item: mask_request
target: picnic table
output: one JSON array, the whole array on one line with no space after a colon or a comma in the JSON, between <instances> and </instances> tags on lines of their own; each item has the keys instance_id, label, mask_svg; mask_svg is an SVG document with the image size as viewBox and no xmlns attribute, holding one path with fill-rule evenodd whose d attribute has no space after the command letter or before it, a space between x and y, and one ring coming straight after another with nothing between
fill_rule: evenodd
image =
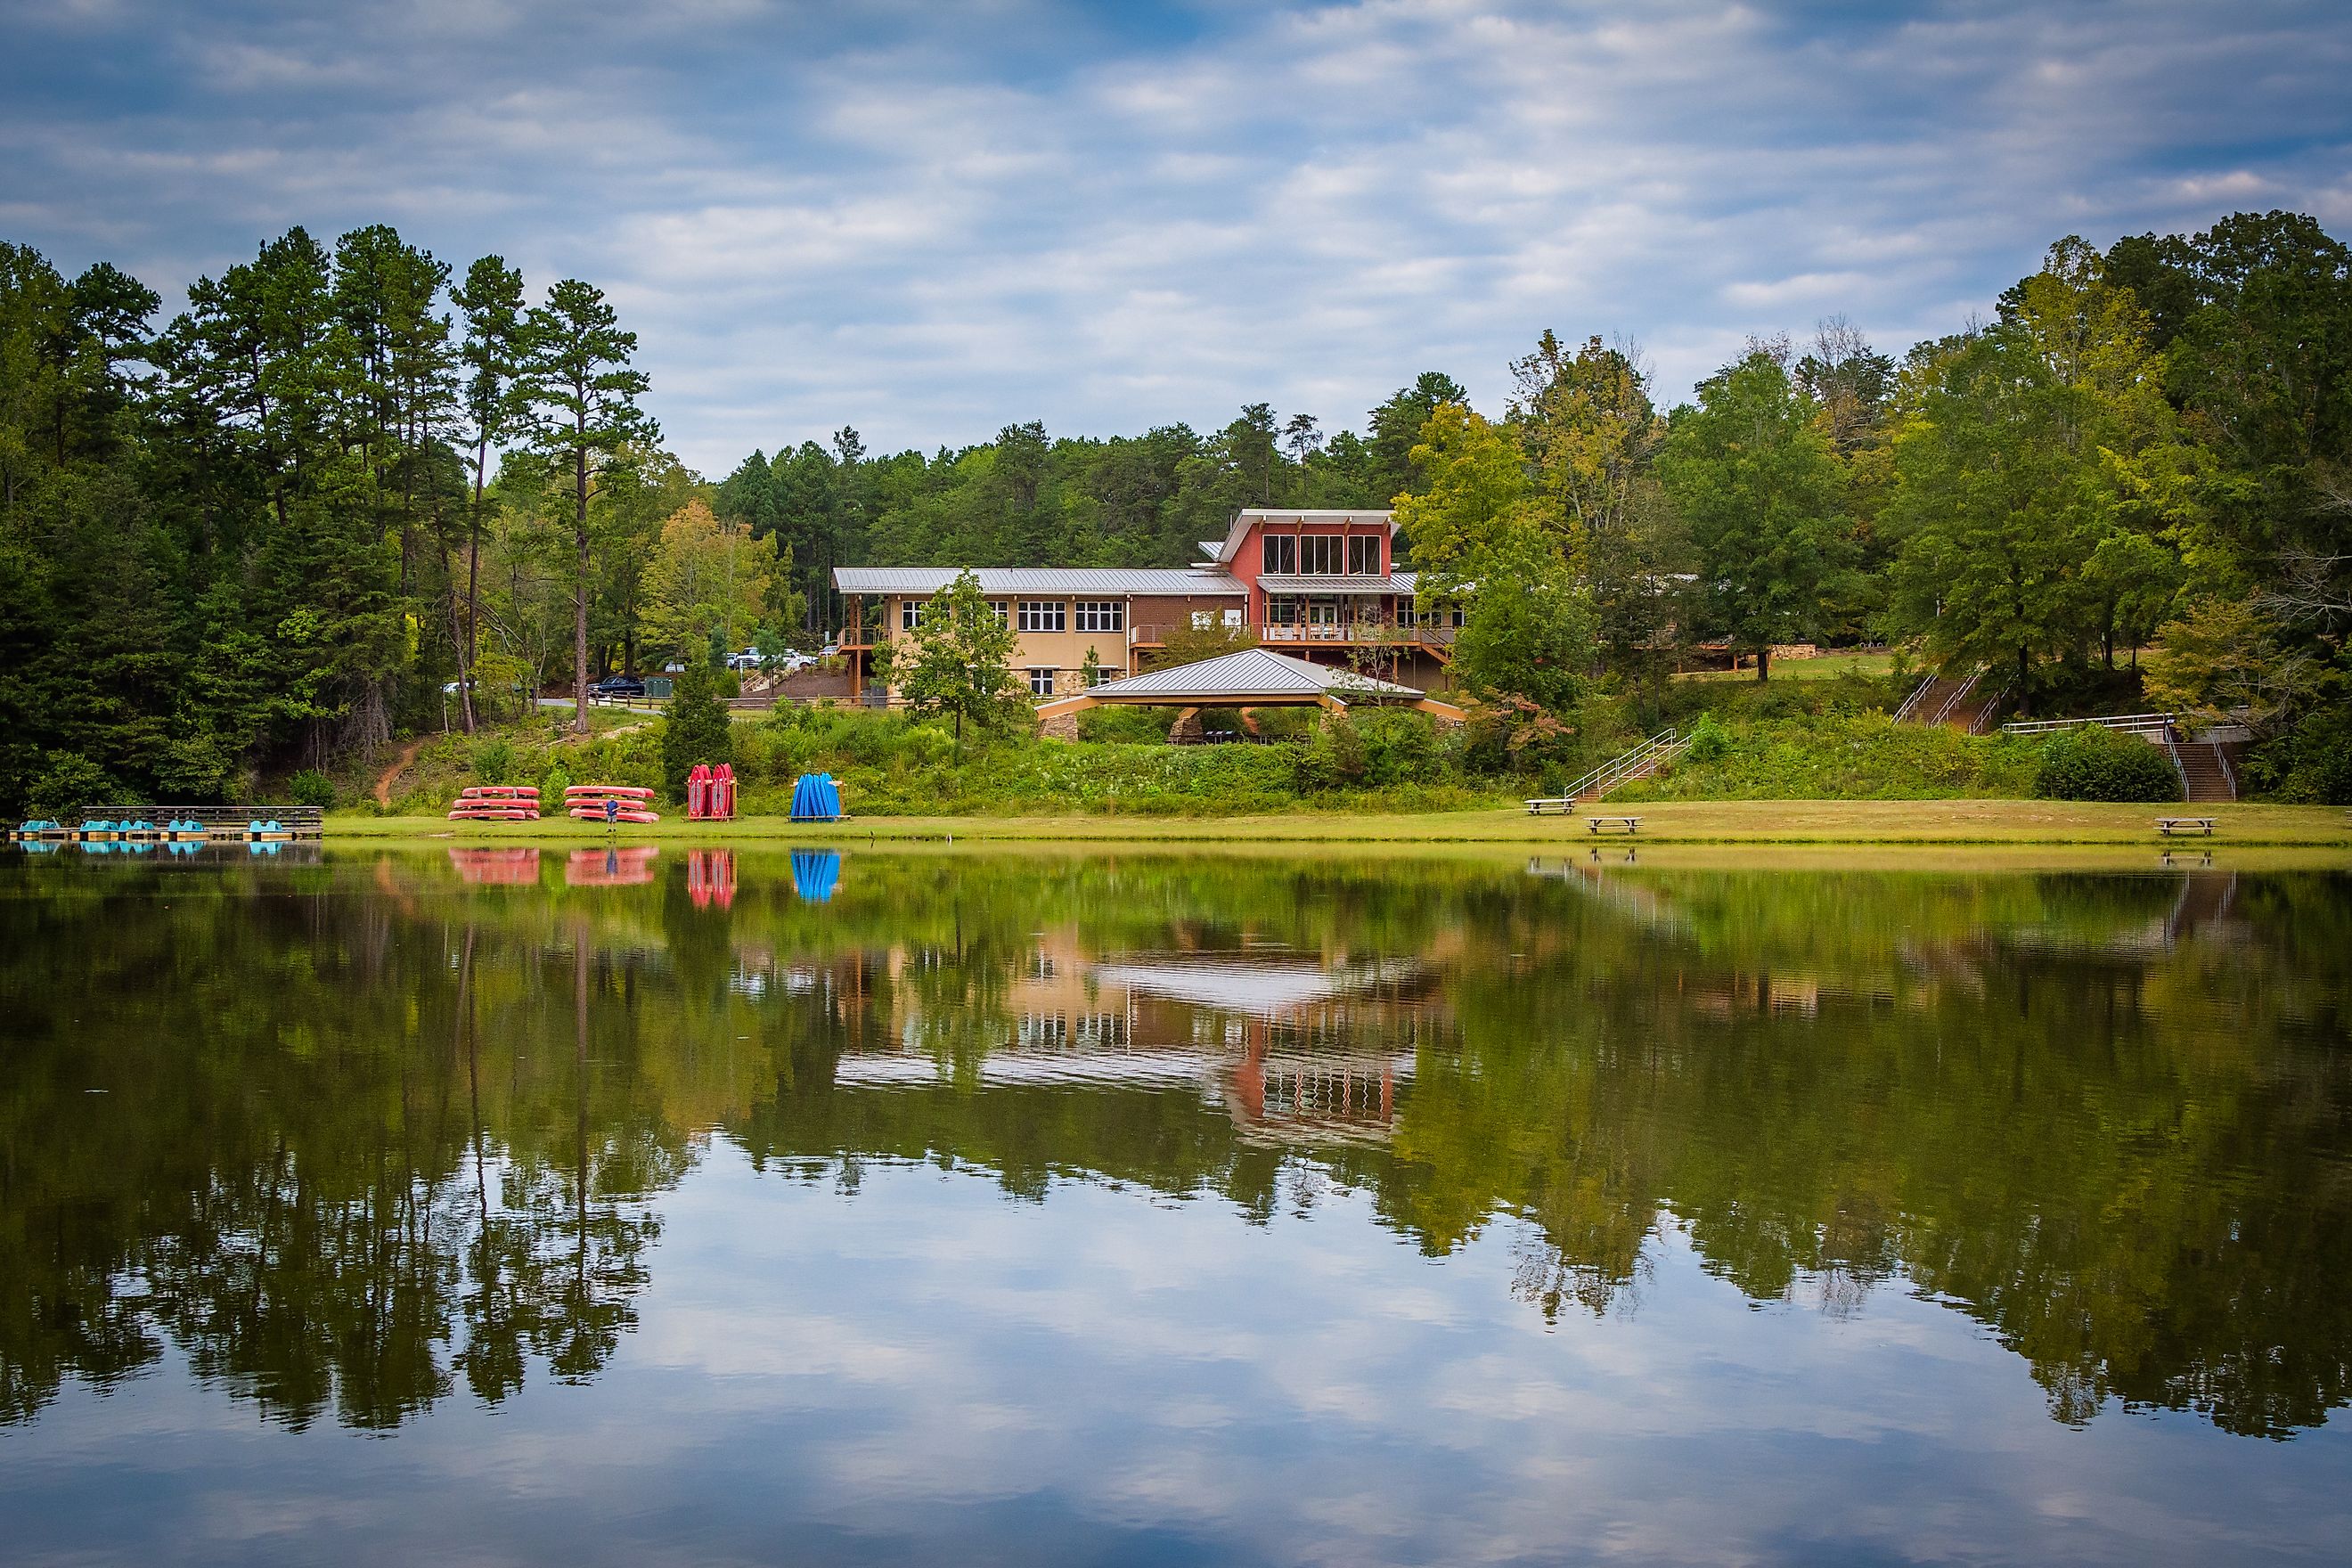
<instances>
[{"instance_id":1,"label":"picnic table","mask_svg":"<svg viewBox=\"0 0 2352 1568\"><path fill-rule=\"evenodd\" d=\"M1567 814L1572 811L1576 804L1575 796L1564 797L1546 797L1528 799L1524 802L1528 815Z\"/></svg>"},{"instance_id":2,"label":"picnic table","mask_svg":"<svg viewBox=\"0 0 2352 1568\"><path fill-rule=\"evenodd\" d=\"M1604 830L1620 831L1629 835L1636 834L1643 818L1638 816L1596 816L1588 818L1588 828L1595 837Z\"/></svg>"},{"instance_id":3,"label":"picnic table","mask_svg":"<svg viewBox=\"0 0 2352 1568\"><path fill-rule=\"evenodd\" d=\"M2209 837L2213 834L2217 818L2210 816L2184 816L2180 817L2161 817L2156 820L2156 829L2161 835L2168 837L2178 834L2202 834Z\"/></svg>"}]
</instances>

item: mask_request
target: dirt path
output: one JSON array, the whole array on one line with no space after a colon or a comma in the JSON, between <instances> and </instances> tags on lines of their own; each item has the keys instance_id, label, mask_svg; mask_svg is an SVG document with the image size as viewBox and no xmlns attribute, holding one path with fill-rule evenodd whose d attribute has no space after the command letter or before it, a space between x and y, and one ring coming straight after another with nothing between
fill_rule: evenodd
<instances>
[{"instance_id":1,"label":"dirt path","mask_svg":"<svg viewBox=\"0 0 2352 1568\"><path fill-rule=\"evenodd\" d=\"M373 789L373 799L381 806L389 808L393 804L391 791L396 777L414 764L416 757L429 737L421 737L407 743L397 752L392 764L380 774Z\"/></svg>"}]
</instances>

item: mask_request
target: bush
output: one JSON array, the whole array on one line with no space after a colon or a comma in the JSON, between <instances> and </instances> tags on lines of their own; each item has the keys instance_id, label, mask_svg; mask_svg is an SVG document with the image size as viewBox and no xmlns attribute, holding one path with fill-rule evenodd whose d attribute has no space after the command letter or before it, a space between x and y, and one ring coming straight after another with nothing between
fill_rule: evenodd
<instances>
[{"instance_id":1,"label":"bush","mask_svg":"<svg viewBox=\"0 0 2352 1568\"><path fill-rule=\"evenodd\" d=\"M2341 706L2310 714L2292 731L2263 744L2249 756L2244 772L2248 779L2275 799L2292 803L2352 805L2352 706Z\"/></svg>"},{"instance_id":2,"label":"bush","mask_svg":"<svg viewBox=\"0 0 2352 1568\"><path fill-rule=\"evenodd\" d=\"M472 770L478 782L487 785L502 785L510 783L515 772L517 754L512 742L499 736L478 742L473 749L471 763Z\"/></svg>"},{"instance_id":3,"label":"bush","mask_svg":"<svg viewBox=\"0 0 2352 1568\"><path fill-rule=\"evenodd\" d=\"M1355 787L1366 782L1370 761L1363 737L1354 720L1345 713L1333 713L1327 717L1297 756L1297 773L1298 786L1305 791L1320 791Z\"/></svg>"},{"instance_id":4,"label":"bush","mask_svg":"<svg viewBox=\"0 0 2352 1568\"><path fill-rule=\"evenodd\" d=\"M542 814L551 814L562 809L565 791L569 789L574 781L561 763L554 763L548 768L540 784Z\"/></svg>"},{"instance_id":5,"label":"bush","mask_svg":"<svg viewBox=\"0 0 2352 1568\"><path fill-rule=\"evenodd\" d=\"M35 816L70 822L94 807L112 804L121 790L104 768L77 752L53 752L47 754L45 770L35 781L28 794L28 811Z\"/></svg>"},{"instance_id":6,"label":"bush","mask_svg":"<svg viewBox=\"0 0 2352 1568\"><path fill-rule=\"evenodd\" d=\"M1732 735L1709 713L1702 713L1690 729L1687 746L1684 754L1693 764L1717 762L1727 753L1732 744Z\"/></svg>"},{"instance_id":7,"label":"bush","mask_svg":"<svg viewBox=\"0 0 2352 1568\"><path fill-rule=\"evenodd\" d=\"M2034 793L2041 798L2110 802L2168 802L2181 798L2180 782L2167 753L2145 741L2089 723L2053 735L2042 744Z\"/></svg>"},{"instance_id":8,"label":"bush","mask_svg":"<svg viewBox=\"0 0 2352 1568\"><path fill-rule=\"evenodd\" d=\"M316 769L304 769L294 774L289 786L290 797L294 805L327 809L334 806L337 794L332 779Z\"/></svg>"}]
</instances>

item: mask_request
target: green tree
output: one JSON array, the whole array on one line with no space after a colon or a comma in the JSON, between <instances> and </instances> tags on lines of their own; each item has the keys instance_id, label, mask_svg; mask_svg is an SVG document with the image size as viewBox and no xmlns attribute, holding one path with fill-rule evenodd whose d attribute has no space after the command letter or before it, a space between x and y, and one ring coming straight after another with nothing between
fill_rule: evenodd
<instances>
[{"instance_id":1,"label":"green tree","mask_svg":"<svg viewBox=\"0 0 2352 1568\"><path fill-rule=\"evenodd\" d=\"M1827 439L1815 424L1815 408L1771 353L1757 350L1700 384L1698 404L1676 410L1658 461L1659 479L1688 527L1698 566L1701 611L1706 625L1756 653L1758 679L1768 679L1770 647L1813 633L1852 553L1843 507L1843 475Z\"/></svg>"},{"instance_id":2,"label":"green tree","mask_svg":"<svg viewBox=\"0 0 2352 1568\"><path fill-rule=\"evenodd\" d=\"M459 355L467 374L462 402L470 437L471 503L467 514L463 623L457 656L463 726L469 734L478 725L474 690L480 625L480 563L484 525L484 503L491 449L502 445L525 410L517 404L516 384L528 347L522 274L495 254L477 259L451 295L465 322Z\"/></svg>"},{"instance_id":3,"label":"green tree","mask_svg":"<svg viewBox=\"0 0 2352 1568\"><path fill-rule=\"evenodd\" d=\"M923 607L916 626L885 647L884 675L919 715L949 715L960 742L967 718L982 731L1006 729L1030 710L1025 691L1010 666L1018 644L1012 626L982 595L976 577L968 568L935 595Z\"/></svg>"},{"instance_id":4,"label":"green tree","mask_svg":"<svg viewBox=\"0 0 2352 1568\"><path fill-rule=\"evenodd\" d=\"M1433 415L1444 405L1467 405L1469 395L1453 377L1433 370L1421 374L1411 385L1401 389L1369 414L1370 437L1363 444L1369 505L1388 508L1398 495L1422 488L1426 479L1412 453L1424 440L1424 431ZM1328 447L1338 448L1340 438L1334 437Z\"/></svg>"},{"instance_id":5,"label":"green tree","mask_svg":"<svg viewBox=\"0 0 2352 1568\"><path fill-rule=\"evenodd\" d=\"M661 747L665 782L670 798L682 801L688 773L698 764L716 765L733 761L731 722L709 660L698 652L688 659L674 686L673 694L665 709Z\"/></svg>"},{"instance_id":6,"label":"green tree","mask_svg":"<svg viewBox=\"0 0 2352 1568\"><path fill-rule=\"evenodd\" d=\"M545 302L530 310L518 395L526 411L521 426L540 458L566 473L571 483L574 552L574 729L584 737L590 730L584 693L588 683L592 549L591 500L627 480L640 452L658 440L658 427L635 401L649 386L647 376L629 367L637 337L618 328L616 313L599 289L579 279L564 279L550 289Z\"/></svg>"},{"instance_id":7,"label":"green tree","mask_svg":"<svg viewBox=\"0 0 2352 1568\"><path fill-rule=\"evenodd\" d=\"M1590 604L1552 541L1533 526L1521 525L1475 552L1467 562L1466 614L1454 647L1454 668L1473 689L1489 696L1523 698L1556 712L1575 704L1594 661L1596 623Z\"/></svg>"}]
</instances>

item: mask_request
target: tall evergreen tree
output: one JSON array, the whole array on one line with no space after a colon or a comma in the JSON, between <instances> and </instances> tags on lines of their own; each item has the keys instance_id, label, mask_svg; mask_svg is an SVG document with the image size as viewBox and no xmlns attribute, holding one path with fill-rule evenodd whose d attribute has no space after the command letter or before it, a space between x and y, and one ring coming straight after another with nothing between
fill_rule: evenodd
<instances>
[{"instance_id":1,"label":"tall evergreen tree","mask_svg":"<svg viewBox=\"0 0 2352 1568\"><path fill-rule=\"evenodd\" d=\"M637 458L658 439L658 427L635 402L650 384L629 362L636 348L636 334L619 329L616 313L597 288L578 279L565 279L551 287L544 303L530 311L528 345L519 394L527 410L522 426L535 453L568 475L572 495L574 551L574 695L576 732L588 734L589 619L592 557L591 507L599 491L624 482Z\"/></svg>"}]
</instances>

